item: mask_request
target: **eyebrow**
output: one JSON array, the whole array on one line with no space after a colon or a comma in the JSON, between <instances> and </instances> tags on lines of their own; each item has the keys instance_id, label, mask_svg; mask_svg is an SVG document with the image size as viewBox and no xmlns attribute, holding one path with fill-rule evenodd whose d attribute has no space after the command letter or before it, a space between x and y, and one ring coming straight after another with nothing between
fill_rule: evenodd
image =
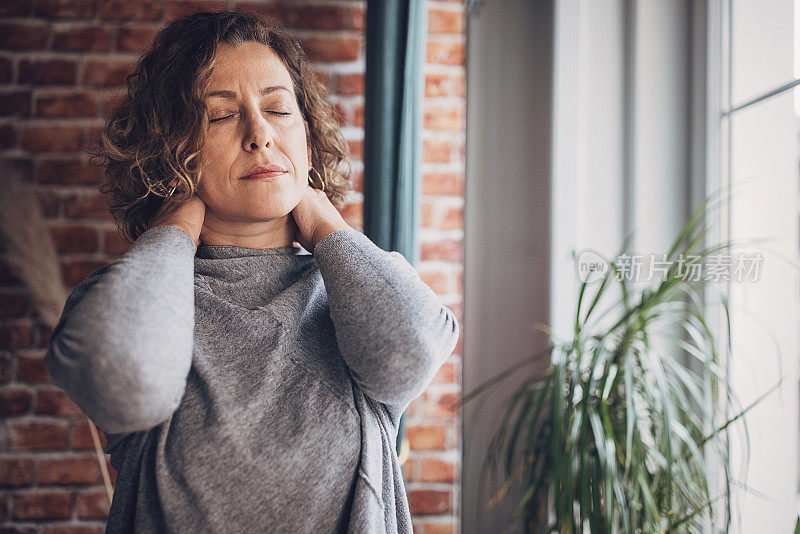
<instances>
[{"instance_id":1,"label":"eyebrow","mask_svg":"<svg viewBox=\"0 0 800 534\"><path fill-rule=\"evenodd\" d=\"M207 97L220 97L226 99L236 99L238 95L234 91L224 90L219 90L217 91L213 91L208 94ZM272 93L279 90L283 90L291 94L293 94L291 90L284 86L280 85L276 86L271 86L263 88L258 92L263 96Z\"/></svg>"}]
</instances>

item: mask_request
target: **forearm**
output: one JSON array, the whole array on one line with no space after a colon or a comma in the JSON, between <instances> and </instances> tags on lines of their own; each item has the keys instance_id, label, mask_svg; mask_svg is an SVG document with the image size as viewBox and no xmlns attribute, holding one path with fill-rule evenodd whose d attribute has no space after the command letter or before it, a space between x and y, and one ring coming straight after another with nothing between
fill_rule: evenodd
<instances>
[{"instance_id":1,"label":"forearm","mask_svg":"<svg viewBox=\"0 0 800 534\"><path fill-rule=\"evenodd\" d=\"M383 251L358 230L347 229L331 233L317 244L314 254L325 283L331 316L340 350L354 377L367 395L380 402L404 406L424 391L439 368L454 349L459 335L459 326L453 313L445 306L400 253Z\"/></svg>"},{"instance_id":2,"label":"forearm","mask_svg":"<svg viewBox=\"0 0 800 534\"><path fill-rule=\"evenodd\" d=\"M168 417L181 401L192 357L194 326L194 240L183 231L172 226L155 227L142 234L123 256L113 263L98 270L80 284L69 297L60 320L51 337L46 359L48 370L54 380L98 426L111 433L136 431L151 427Z\"/></svg>"}]
</instances>

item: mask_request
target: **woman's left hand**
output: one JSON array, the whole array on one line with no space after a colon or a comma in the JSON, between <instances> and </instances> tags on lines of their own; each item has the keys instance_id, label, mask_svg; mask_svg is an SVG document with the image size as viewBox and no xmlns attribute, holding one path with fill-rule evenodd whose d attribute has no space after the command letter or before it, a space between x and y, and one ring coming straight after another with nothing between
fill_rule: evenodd
<instances>
[{"instance_id":1,"label":"woman's left hand","mask_svg":"<svg viewBox=\"0 0 800 534\"><path fill-rule=\"evenodd\" d=\"M308 251L312 252L317 243L331 233L337 230L351 228L345 221L337 209L332 203L325 192L314 188L307 183L303 198L291 212L298 228L296 240Z\"/></svg>"}]
</instances>

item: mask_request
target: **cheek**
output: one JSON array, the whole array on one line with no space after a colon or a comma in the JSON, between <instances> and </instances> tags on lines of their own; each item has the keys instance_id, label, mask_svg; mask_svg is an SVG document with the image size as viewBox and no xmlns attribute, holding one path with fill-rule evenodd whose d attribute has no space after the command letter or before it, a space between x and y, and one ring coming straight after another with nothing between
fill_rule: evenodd
<instances>
[{"instance_id":1,"label":"cheek","mask_svg":"<svg viewBox=\"0 0 800 534\"><path fill-rule=\"evenodd\" d=\"M216 136L208 136L200 153L203 163L212 164L219 160L220 156L224 154L222 139Z\"/></svg>"}]
</instances>

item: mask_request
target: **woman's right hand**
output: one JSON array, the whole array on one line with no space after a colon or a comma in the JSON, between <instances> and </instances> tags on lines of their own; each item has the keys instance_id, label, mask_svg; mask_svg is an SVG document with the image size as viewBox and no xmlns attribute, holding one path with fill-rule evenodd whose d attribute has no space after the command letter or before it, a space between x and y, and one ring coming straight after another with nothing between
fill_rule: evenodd
<instances>
[{"instance_id":1,"label":"woman's right hand","mask_svg":"<svg viewBox=\"0 0 800 534\"><path fill-rule=\"evenodd\" d=\"M184 231L194 240L197 248L200 242L200 235L203 225L205 215L206 205L195 192L187 201L180 203L172 201L165 202L154 215L149 227L172 225Z\"/></svg>"}]
</instances>

